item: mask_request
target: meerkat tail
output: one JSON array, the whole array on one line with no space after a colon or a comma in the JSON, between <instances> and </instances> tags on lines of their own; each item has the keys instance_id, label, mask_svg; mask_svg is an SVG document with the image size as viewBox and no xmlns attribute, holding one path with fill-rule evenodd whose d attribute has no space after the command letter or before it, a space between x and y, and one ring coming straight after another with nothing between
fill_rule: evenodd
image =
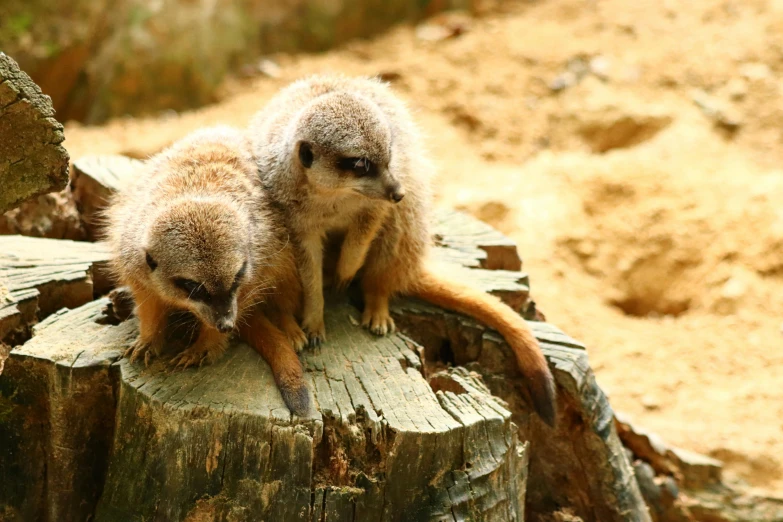
<instances>
[{"instance_id":1,"label":"meerkat tail","mask_svg":"<svg viewBox=\"0 0 783 522\"><path fill-rule=\"evenodd\" d=\"M306 416L310 410L310 397L304 381L302 365L286 335L261 314L255 312L247 322L240 327L240 336L265 359L270 366L276 383L284 402L291 412L299 416Z\"/></svg>"},{"instance_id":2,"label":"meerkat tail","mask_svg":"<svg viewBox=\"0 0 783 522\"><path fill-rule=\"evenodd\" d=\"M470 316L496 330L503 336L513 351L520 369L527 382L527 386L537 413L549 426L555 426L556 410L556 396L554 380L544 356L534 336L522 317L496 297L458 282L448 280L432 272L426 268L410 294L438 306Z\"/></svg>"}]
</instances>

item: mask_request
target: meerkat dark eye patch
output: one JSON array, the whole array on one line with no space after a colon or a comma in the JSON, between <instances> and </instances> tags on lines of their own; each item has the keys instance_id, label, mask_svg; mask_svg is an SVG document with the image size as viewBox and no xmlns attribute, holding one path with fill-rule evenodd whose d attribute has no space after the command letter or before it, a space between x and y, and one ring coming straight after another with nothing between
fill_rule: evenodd
<instances>
[{"instance_id":1,"label":"meerkat dark eye patch","mask_svg":"<svg viewBox=\"0 0 783 522\"><path fill-rule=\"evenodd\" d=\"M175 286L176 286L184 292L188 294L188 298L199 301L209 301L211 297L206 288L201 284L191 280L183 278L176 278L172 280Z\"/></svg>"},{"instance_id":2,"label":"meerkat dark eye patch","mask_svg":"<svg viewBox=\"0 0 783 522\"><path fill-rule=\"evenodd\" d=\"M310 168L312 165L314 160L314 156L311 145L306 142L300 143L298 155L300 161L305 168Z\"/></svg>"},{"instance_id":3,"label":"meerkat dark eye patch","mask_svg":"<svg viewBox=\"0 0 783 522\"><path fill-rule=\"evenodd\" d=\"M245 275L247 267L247 262L245 262L237 273L234 280L233 284L231 288L231 292L236 291Z\"/></svg>"},{"instance_id":4,"label":"meerkat dark eye patch","mask_svg":"<svg viewBox=\"0 0 783 522\"><path fill-rule=\"evenodd\" d=\"M146 262L150 269L153 271L158 267L157 262L155 262L151 255L147 252L146 255Z\"/></svg>"},{"instance_id":5,"label":"meerkat dark eye patch","mask_svg":"<svg viewBox=\"0 0 783 522\"><path fill-rule=\"evenodd\" d=\"M341 158L337 164L337 168L343 171L350 172L357 177L373 177L377 175L377 168L375 164L366 158L346 157L348 158Z\"/></svg>"}]
</instances>

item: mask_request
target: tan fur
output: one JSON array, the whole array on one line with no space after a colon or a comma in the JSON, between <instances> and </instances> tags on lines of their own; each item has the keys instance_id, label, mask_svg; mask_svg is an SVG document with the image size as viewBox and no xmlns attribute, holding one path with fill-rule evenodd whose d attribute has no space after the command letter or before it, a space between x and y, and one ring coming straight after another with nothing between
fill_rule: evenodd
<instances>
[{"instance_id":1,"label":"tan fur","mask_svg":"<svg viewBox=\"0 0 783 522\"><path fill-rule=\"evenodd\" d=\"M295 408L306 407L307 397L300 363L295 353L307 340L294 317L300 312L301 288L292 247L278 211L269 203L260 183L247 140L239 131L226 127L216 127L195 132L149 160L134 182L115 197L107 213L108 223L107 239L113 251L112 268L120 284L127 285L133 293L140 325L140 337L129 351L131 359L161 355L167 318L172 311L185 310L192 312L200 323L198 336L193 344L171 361L182 367L213 362L224 352L232 330L239 328L240 335L267 359L286 399L296 398ZM267 340L262 344L248 325L261 325ZM196 291L183 290L182 278L199 283ZM198 298L200 292L209 292L206 298ZM267 317L273 317L280 328L272 324Z\"/></svg>"},{"instance_id":2,"label":"tan fur","mask_svg":"<svg viewBox=\"0 0 783 522\"><path fill-rule=\"evenodd\" d=\"M497 299L456 282L448 282L432 274L427 256L431 242L428 213L431 206L430 176L433 170L419 132L406 107L383 82L372 79L335 76L318 76L293 83L279 94L251 121L250 132L260 173L271 196L286 210L287 222L297 245L304 290L303 328L313 343L324 339L322 274L324 242L327 234L345 234L336 268L336 285L344 288L359 271L365 300L362 324L380 336L395 329L389 310L389 299L395 295L413 295L473 316L501 332L508 341L529 384L537 412L549 423L555 422L554 383L546 361L524 320ZM353 175L339 167L341 158L368 158L377 168L374 176ZM390 197L403 194L404 198L396 204Z\"/></svg>"}]
</instances>

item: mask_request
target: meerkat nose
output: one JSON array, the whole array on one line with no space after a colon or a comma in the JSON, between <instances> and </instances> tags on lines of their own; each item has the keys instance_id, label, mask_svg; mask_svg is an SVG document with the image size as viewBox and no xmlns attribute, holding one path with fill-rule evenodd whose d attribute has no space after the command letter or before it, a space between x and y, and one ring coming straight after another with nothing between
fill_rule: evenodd
<instances>
[{"instance_id":1,"label":"meerkat nose","mask_svg":"<svg viewBox=\"0 0 783 522\"><path fill-rule=\"evenodd\" d=\"M396 191L391 194L391 198L395 203L399 203L404 197L405 193L397 191Z\"/></svg>"},{"instance_id":2,"label":"meerkat nose","mask_svg":"<svg viewBox=\"0 0 783 522\"><path fill-rule=\"evenodd\" d=\"M220 333L227 333L231 332L234 328L234 324L233 321L223 320L222 320L217 323L217 328Z\"/></svg>"}]
</instances>

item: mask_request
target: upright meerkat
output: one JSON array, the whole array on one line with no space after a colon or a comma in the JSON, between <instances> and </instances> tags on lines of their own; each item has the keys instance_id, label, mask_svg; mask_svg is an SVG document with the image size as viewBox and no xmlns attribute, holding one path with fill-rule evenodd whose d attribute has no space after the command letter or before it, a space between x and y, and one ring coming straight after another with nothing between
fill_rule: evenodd
<instances>
[{"instance_id":1,"label":"upright meerkat","mask_svg":"<svg viewBox=\"0 0 783 522\"><path fill-rule=\"evenodd\" d=\"M535 408L543 420L553 426L556 414L554 381L537 341L523 319L497 298L455 281L449 281L436 274L428 254L432 240L429 228L431 201L430 177L433 170L419 132L405 105L380 80L337 76L316 76L295 82L280 92L254 117L249 130L258 167L267 192L285 211L288 225L295 240L304 290L303 327L312 345L325 341L323 286L324 243L328 234L344 235L335 274L337 288L347 287L359 270L365 305L361 323L379 336L395 329L389 310L389 298L394 295L410 295L471 316L499 331L510 345L528 385Z\"/></svg>"},{"instance_id":2,"label":"upright meerkat","mask_svg":"<svg viewBox=\"0 0 783 522\"><path fill-rule=\"evenodd\" d=\"M296 351L306 343L306 337L295 318L301 303L301 288L292 248L283 222L268 201L259 180L248 141L244 134L229 127L215 127L194 132L151 159L130 185L115 196L107 212L107 239L113 253L111 267L120 283L129 287L134 297L140 330L139 338L127 352L131 359L161 355L167 319L174 312L189 311L199 320L199 329L194 343L171 361L181 367L213 362L223 353L234 330L265 358L270 365L285 402L296 414L305 414L309 408L309 397Z\"/></svg>"}]
</instances>

